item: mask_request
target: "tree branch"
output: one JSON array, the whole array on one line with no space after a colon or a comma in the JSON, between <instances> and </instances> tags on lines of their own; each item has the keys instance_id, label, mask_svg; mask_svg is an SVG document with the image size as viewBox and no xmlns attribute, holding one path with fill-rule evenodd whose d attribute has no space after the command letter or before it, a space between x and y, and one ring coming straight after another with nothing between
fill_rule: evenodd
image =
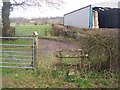
<instances>
[{"instance_id":1,"label":"tree branch","mask_svg":"<svg viewBox=\"0 0 120 90\"><path fill-rule=\"evenodd\" d=\"M59 7L64 3L63 0L46 0L46 5L47 3L50 7L54 7L58 9L58 7Z\"/></svg>"},{"instance_id":2,"label":"tree branch","mask_svg":"<svg viewBox=\"0 0 120 90\"><path fill-rule=\"evenodd\" d=\"M57 9L60 9L57 7L59 7L64 3L63 0L22 0L22 2L16 1L18 0L13 0L13 3L10 3L11 9L10 7L10 11L13 11L14 7L18 6L24 9L25 10L27 10L27 7L38 7L40 10L43 6L44 8L44 4L45 5L49 7L53 7Z\"/></svg>"},{"instance_id":3,"label":"tree branch","mask_svg":"<svg viewBox=\"0 0 120 90\"><path fill-rule=\"evenodd\" d=\"M17 3L11 4L11 6L18 6L26 4L24 3L26 2L19 3L15 2Z\"/></svg>"},{"instance_id":4,"label":"tree branch","mask_svg":"<svg viewBox=\"0 0 120 90\"><path fill-rule=\"evenodd\" d=\"M12 3L11 6L32 6L37 7L35 6L42 7L44 5L42 4L47 4L53 7L55 6L59 7L62 3L63 5L63 0L24 0L24 1L19 3L15 0L12 1L14 1L13 5Z\"/></svg>"}]
</instances>

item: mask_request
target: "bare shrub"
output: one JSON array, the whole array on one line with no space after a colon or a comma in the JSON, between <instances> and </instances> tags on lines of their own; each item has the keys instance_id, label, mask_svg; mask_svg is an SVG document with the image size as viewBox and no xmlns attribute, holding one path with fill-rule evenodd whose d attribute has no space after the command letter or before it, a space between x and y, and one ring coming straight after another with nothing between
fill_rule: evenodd
<instances>
[{"instance_id":1,"label":"bare shrub","mask_svg":"<svg viewBox=\"0 0 120 90\"><path fill-rule=\"evenodd\" d=\"M72 38L76 39L76 31L75 33L74 29L79 29L77 28L76 28L68 26L69 27L62 25L64 24L58 24L56 25L52 25L53 29L53 32L55 36L62 36L70 38Z\"/></svg>"},{"instance_id":2,"label":"bare shrub","mask_svg":"<svg viewBox=\"0 0 120 90\"><path fill-rule=\"evenodd\" d=\"M36 23L35 21L34 25L38 25L37 21Z\"/></svg>"},{"instance_id":3,"label":"bare shrub","mask_svg":"<svg viewBox=\"0 0 120 90\"><path fill-rule=\"evenodd\" d=\"M116 71L118 68L118 30L111 30L103 29L105 30L99 29L97 30L93 30L85 31L84 33L86 37L85 37L79 41L81 42L79 43L82 43L82 48L84 48L88 49L89 53L89 59L91 63L91 64L95 70L96 69L98 71L103 70L108 68L111 71Z\"/></svg>"}]
</instances>

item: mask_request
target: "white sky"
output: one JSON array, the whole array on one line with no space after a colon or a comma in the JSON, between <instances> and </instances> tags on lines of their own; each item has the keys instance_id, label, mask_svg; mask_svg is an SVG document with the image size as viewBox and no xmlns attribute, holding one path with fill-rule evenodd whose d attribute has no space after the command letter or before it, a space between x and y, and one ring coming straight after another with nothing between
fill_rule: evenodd
<instances>
[{"instance_id":1,"label":"white sky","mask_svg":"<svg viewBox=\"0 0 120 90\"><path fill-rule=\"evenodd\" d=\"M49 8L45 8L39 9L36 7L32 8L34 7L30 8L27 8L29 9L25 10L21 8L17 8L13 11L11 13L10 17L22 17L29 18L33 18L37 17L35 18L42 17L51 17L62 16L67 13L72 11L83 7L91 4L96 4L101 2L110 1L108 0L62 0L65 2L63 6L61 7L59 8L61 9Z\"/></svg>"}]
</instances>

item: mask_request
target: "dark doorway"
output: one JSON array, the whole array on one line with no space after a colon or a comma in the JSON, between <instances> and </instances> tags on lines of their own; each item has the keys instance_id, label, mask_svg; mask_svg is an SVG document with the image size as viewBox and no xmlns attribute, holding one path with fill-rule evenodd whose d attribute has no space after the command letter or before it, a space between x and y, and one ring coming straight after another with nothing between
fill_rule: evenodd
<instances>
[{"instance_id":1,"label":"dark doorway","mask_svg":"<svg viewBox=\"0 0 120 90\"><path fill-rule=\"evenodd\" d=\"M96 7L93 9L98 11L99 28L120 28L120 24L118 22L120 19L120 18L117 17L120 15L120 9L116 8L104 8L100 7Z\"/></svg>"}]
</instances>

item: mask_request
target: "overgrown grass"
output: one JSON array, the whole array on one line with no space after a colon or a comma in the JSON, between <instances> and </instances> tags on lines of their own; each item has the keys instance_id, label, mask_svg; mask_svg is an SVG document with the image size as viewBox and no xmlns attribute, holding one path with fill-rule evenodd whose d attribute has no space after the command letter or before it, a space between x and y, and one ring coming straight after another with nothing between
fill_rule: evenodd
<instances>
[{"instance_id":1,"label":"overgrown grass","mask_svg":"<svg viewBox=\"0 0 120 90\"><path fill-rule=\"evenodd\" d=\"M39 60L39 62L37 62L40 66L37 67L37 70L39 71L36 72L32 70L20 69L4 69L2 70L3 80L3 87L5 88L9 88L7 87L12 88L57 88L57 87L61 88L65 88L68 83L69 85L69 87L73 87L77 86L75 84L71 84L69 81L69 83L64 81L64 79L65 78L60 78L61 76L62 75L62 77L64 77L64 75L60 74L57 74L56 77L58 78L55 78L54 74L53 76L54 70L53 72L52 65L53 61L51 60L54 60L54 57L50 55L51 56L41 55L41 57L38 56ZM59 73L62 71L60 70L57 72ZM65 74L67 73L65 73L63 71L63 74ZM56 75L56 72L55 73Z\"/></svg>"},{"instance_id":2,"label":"overgrown grass","mask_svg":"<svg viewBox=\"0 0 120 90\"><path fill-rule=\"evenodd\" d=\"M117 88L118 86L118 76L117 76L114 74L110 73L106 71L102 73L97 73L93 71L90 71L86 73L80 72L79 75L71 76L67 76L68 69L66 68L58 67L57 66L55 70L53 66L53 63L55 59L53 56L49 55L50 56L45 55L41 55L41 57L38 56L39 60L39 64L38 69L37 67L39 73L36 73L35 71L27 69L2 69L3 85L4 88Z\"/></svg>"},{"instance_id":3,"label":"overgrown grass","mask_svg":"<svg viewBox=\"0 0 120 90\"><path fill-rule=\"evenodd\" d=\"M85 73L81 72L77 75L73 76L69 76L67 75L68 69L66 68L56 67L56 69L53 68L54 57L52 56L50 56L42 55L41 59L39 58L39 65L37 69L38 70L36 74L36 72L32 70L20 69L3 69L2 73L3 75L3 87L6 88L117 88L118 86L118 76L114 75L116 74L111 74L107 72L101 73L97 73L93 71L90 71Z\"/></svg>"}]
</instances>

